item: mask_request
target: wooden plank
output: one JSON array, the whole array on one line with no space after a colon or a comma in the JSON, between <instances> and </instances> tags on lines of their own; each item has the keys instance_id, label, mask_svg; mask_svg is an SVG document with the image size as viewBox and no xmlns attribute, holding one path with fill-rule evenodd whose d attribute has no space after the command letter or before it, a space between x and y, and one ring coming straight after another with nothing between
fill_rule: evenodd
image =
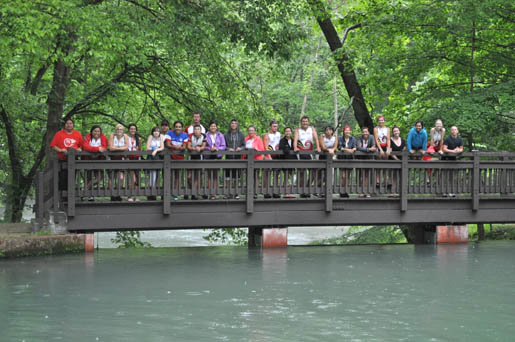
<instances>
[{"instance_id":1,"label":"wooden plank","mask_svg":"<svg viewBox=\"0 0 515 342\"><path fill-rule=\"evenodd\" d=\"M59 208L60 197L59 190L59 171L60 173L59 166L60 168L59 162L57 159L53 159L52 162L53 183L53 190L52 188L53 196L53 210L58 210Z\"/></svg>"},{"instance_id":2,"label":"wooden plank","mask_svg":"<svg viewBox=\"0 0 515 342\"><path fill-rule=\"evenodd\" d=\"M409 168L408 161L408 153L407 151L403 151L402 157L401 168L401 175L400 179L401 187L400 200L401 204L400 207L401 212L406 212L408 209L408 180L409 182L408 175L408 166Z\"/></svg>"},{"instance_id":3,"label":"wooden plank","mask_svg":"<svg viewBox=\"0 0 515 342\"><path fill-rule=\"evenodd\" d=\"M478 211L479 207L479 196L480 174L480 159L479 155L477 151L474 151L473 160L473 178L472 199L472 210L474 211Z\"/></svg>"},{"instance_id":4,"label":"wooden plank","mask_svg":"<svg viewBox=\"0 0 515 342\"><path fill-rule=\"evenodd\" d=\"M326 176L326 182L325 193L326 203L325 202L326 209L325 207L326 212L331 212L333 209L333 182L334 176L333 161L332 157L328 155L326 161L326 170L325 168Z\"/></svg>"},{"instance_id":5,"label":"wooden plank","mask_svg":"<svg viewBox=\"0 0 515 342\"><path fill-rule=\"evenodd\" d=\"M71 217L75 216L75 149L68 149L67 160L67 216Z\"/></svg>"},{"instance_id":6,"label":"wooden plank","mask_svg":"<svg viewBox=\"0 0 515 342\"><path fill-rule=\"evenodd\" d=\"M171 199L170 195L171 195L172 178L170 165L171 161L170 151L167 149L165 149L164 154L164 159L162 160L163 178L163 193L162 197L163 205L163 214L168 215L171 213Z\"/></svg>"},{"instance_id":7,"label":"wooden plank","mask_svg":"<svg viewBox=\"0 0 515 342\"><path fill-rule=\"evenodd\" d=\"M249 213L253 213L254 209L254 150L251 150L248 156L247 157L247 182L246 205L246 212Z\"/></svg>"}]
</instances>

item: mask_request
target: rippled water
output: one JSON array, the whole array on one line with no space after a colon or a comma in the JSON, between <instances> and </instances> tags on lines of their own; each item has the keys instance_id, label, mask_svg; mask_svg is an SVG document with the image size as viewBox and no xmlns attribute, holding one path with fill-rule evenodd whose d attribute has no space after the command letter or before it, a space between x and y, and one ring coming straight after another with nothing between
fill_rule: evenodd
<instances>
[{"instance_id":1,"label":"rippled water","mask_svg":"<svg viewBox=\"0 0 515 342\"><path fill-rule=\"evenodd\" d=\"M140 250L101 250L95 254L21 259L0 262L0 341L211 341L216 340L241 341L513 341L515 334L515 242L487 242L479 245L457 246L412 246L292 247L282 250L248 250L244 248L171 248Z\"/></svg>"}]
</instances>

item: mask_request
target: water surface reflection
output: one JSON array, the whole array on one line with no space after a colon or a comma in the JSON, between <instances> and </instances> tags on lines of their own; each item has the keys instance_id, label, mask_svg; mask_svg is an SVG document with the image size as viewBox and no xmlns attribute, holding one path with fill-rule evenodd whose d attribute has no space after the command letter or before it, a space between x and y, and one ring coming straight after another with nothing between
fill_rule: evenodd
<instances>
[{"instance_id":1,"label":"water surface reflection","mask_svg":"<svg viewBox=\"0 0 515 342\"><path fill-rule=\"evenodd\" d=\"M298 340L307 341L396 341L403 340L462 341L511 340L515 332L512 316L515 310L514 270L515 242L487 242L479 245L439 246L400 245L396 246L308 247L266 250L239 248L174 248L139 250L101 250L95 254L21 259L0 262L0 325L3 341L164 341L177 340L284 341Z\"/></svg>"}]
</instances>

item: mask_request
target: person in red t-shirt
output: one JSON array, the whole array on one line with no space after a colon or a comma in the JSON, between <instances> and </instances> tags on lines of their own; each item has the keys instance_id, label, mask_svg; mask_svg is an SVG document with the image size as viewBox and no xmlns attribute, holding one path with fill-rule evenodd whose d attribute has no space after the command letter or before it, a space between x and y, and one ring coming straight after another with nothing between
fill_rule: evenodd
<instances>
[{"instance_id":1,"label":"person in red t-shirt","mask_svg":"<svg viewBox=\"0 0 515 342\"><path fill-rule=\"evenodd\" d=\"M53 138L50 145L58 154L58 158L61 160L67 160L67 149L72 148L78 151L82 151L82 143L83 141L81 133L75 130L74 129L74 121L71 119L67 119L64 126L64 129L57 132Z\"/></svg>"},{"instance_id":2,"label":"person in red t-shirt","mask_svg":"<svg viewBox=\"0 0 515 342\"><path fill-rule=\"evenodd\" d=\"M83 143L83 147L84 151L95 153L102 153L107 151L107 139L103 133L100 126L94 125L91 129L89 134L87 134ZM87 189L90 190L92 189L93 185L98 184L104 176L102 170L95 171L91 170L86 173L88 181L87 182ZM105 156L101 155L96 155L92 156L83 157L87 160L92 160L105 159ZM94 201L94 197L90 196L88 200L90 201Z\"/></svg>"},{"instance_id":3,"label":"person in red t-shirt","mask_svg":"<svg viewBox=\"0 0 515 342\"><path fill-rule=\"evenodd\" d=\"M82 136L78 131L74 130L74 121L71 119L67 119L64 125L64 129L57 132L53 138L50 145L51 148L58 153L58 158L62 161L67 160L67 154L69 147L78 151L82 151L82 145L83 141ZM59 190L67 190L67 170L59 170Z\"/></svg>"}]
</instances>

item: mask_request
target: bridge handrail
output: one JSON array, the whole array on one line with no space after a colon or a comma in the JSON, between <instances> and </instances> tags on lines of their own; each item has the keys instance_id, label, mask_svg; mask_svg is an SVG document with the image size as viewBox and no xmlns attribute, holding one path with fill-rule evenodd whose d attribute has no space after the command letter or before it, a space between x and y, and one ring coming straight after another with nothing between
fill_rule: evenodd
<instances>
[{"instance_id":1,"label":"bridge handrail","mask_svg":"<svg viewBox=\"0 0 515 342\"><path fill-rule=\"evenodd\" d=\"M446 155L457 156L458 160L437 160L427 161L410 159L407 151L391 154L403 156L400 160L353 159L297 160L278 159L268 160L254 160L254 156L270 154L281 155L282 151L260 151L246 150L234 152L222 151L213 152L205 151L202 155L247 155L247 159L211 160L170 160L174 153L166 149L163 153L164 159L148 160L126 159L122 160L76 159L76 157L93 157L113 155L149 155L149 151L92 153L69 150L67 161L53 161L50 168L38 174L36 178L36 215L40 220L49 209L65 208L69 216L74 216L76 197L92 195L103 197L116 195L131 196L162 196L163 213L170 214L170 195L206 195L219 194L219 187L213 190L205 187L195 192L184 183L177 188L172 177L184 182L190 173L203 176L208 172L239 170L237 189L222 185L222 194L245 195L248 214L253 212L254 195L287 194L322 194L325 198L326 210L331 211L333 207L333 194L343 193L363 194L369 192L381 195L398 195L401 211L407 211L408 196L431 196L454 189L459 194L469 196L472 200L471 210L478 210L480 194L495 194L506 195L515 193L515 152L473 152ZM115 172L126 173L126 180L130 172L138 173L141 178L149 172L156 172L163 181L149 190L146 182L145 189L114 188L104 186L103 190L87 190L88 172L101 172L105 184L105 174L111 181L118 180ZM58 190L59 172L66 174L67 191ZM281 177L286 180L285 185L275 183L270 186L272 177ZM303 174L309 178L308 186L297 178ZM355 156L370 156L374 154L357 152ZM287 184L292 177L298 179L294 185ZM315 150L299 154L317 154ZM376 175L379 180L377 188L370 183L376 183ZM59 193L65 196L65 206ZM350 155L338 151L337 155Z\"/></svg>"}]
</instances>

